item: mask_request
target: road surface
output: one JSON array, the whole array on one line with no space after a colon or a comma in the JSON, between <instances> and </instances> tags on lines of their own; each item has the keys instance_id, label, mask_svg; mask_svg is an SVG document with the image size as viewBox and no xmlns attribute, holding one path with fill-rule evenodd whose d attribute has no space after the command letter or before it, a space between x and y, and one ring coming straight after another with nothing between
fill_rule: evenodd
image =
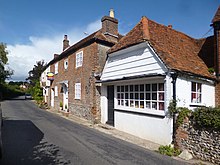
<instances>
[{"instance_id":1,"label":"road surface","mask_svg":"<svg viewBox=\"0 0 220 165\"><path fill-rule=\"evenodd\" d=\"M133 164L142 165L150 165L159 164L157 165L183 164L183 163L166 156L161 155L155 152L142 148L130 143L120 140L91 128L78 124L56 115L40 109L30 100L26 100L22 97L16 98L18 99L4 101L2 105L4 121L3 130L3 151L4 153L3 158L0 162L1 165L113 165L135 165Z\"/></svg>"}]
</instances>

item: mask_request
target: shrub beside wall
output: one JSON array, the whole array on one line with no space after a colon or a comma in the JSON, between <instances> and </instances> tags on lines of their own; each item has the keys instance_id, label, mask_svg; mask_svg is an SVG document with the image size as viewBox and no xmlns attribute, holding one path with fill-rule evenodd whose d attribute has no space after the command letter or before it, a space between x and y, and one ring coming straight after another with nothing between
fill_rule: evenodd
<instances>
[{"instance_id":1,"label":"shrub beside wall","mask_svg":"<svg viewBox=\"0 0 220 165\"><path fill-rule=\"evenodd\" d=\"M207 108L201 108L197 109L184 119L182 124L177 128L176 133L176 138L175 143L176 147L177 147L182 150L187 149L194 157L202 160L211 162L216 164L220 164L220 109L218 108L209 108L205 107Z\"/></svg>"}]
</instances>

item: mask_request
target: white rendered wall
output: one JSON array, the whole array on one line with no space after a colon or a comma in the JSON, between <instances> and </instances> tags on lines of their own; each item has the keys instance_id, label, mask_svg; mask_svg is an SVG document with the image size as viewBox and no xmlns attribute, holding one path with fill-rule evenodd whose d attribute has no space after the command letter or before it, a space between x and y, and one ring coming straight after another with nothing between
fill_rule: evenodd
<instances>
[{"instance_id":1,"label":"white rendered wall","mask_svg":"<svg viewBox=\"0 0 220 165\"><path fill-rule=\"evenodd\" d=\"M215 106L215 89L214 85L208 82L203 81L194 79L180 78L178 78L176 82L176 88L177 102L177 106L180 107L186 107L192 109L195 107L192 107L196 105L201 106ZM202 100L201 104L199 104L191 103L191 84L192 80L194 82L202 83Z\"/></svg>"},{"instance_id":2,"label":"white rendered wall","mask_svg":"<svg viewBox=\"0 0 220 165\"><path fill-rule=\"evenodd\" d=\"M152 141L159 144L163 145L167 145L171 143L172 141L172 119L169 119L165 117L161 118L150 116L135 114L127 113L116 111L115 112L115 128L124 132L126 132L134 135L141 138Z\"/></svg>"}]
</instances>

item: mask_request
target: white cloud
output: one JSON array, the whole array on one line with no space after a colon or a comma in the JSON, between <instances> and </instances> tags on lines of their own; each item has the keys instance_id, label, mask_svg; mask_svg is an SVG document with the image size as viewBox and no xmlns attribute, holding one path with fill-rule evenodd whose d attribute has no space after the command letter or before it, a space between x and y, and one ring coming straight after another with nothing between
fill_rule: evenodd
<instances>
[{"instance_id":1,"label":"white cloud","mask_svg":"<svg viewBox=\"0 0 220 165\"><path fill-rule=\"evenodd\" d=\"M58 54L62 52L62 45L63 37L64 33L60 32L59 32L53 36L40 37L36 36L30 36L29 38L30 44L23 44L7 45L7 49L9 53L8 55L9 61L9 66L13 71L14 69L14 75L12 76L12 80L15 81L26 80L24 79L28 77L28 73L33 67L36 63L36 61L45 60L43 61L48 62L52 59L54 54L58 52ZM72 29L67 32L68 38L70 41L70 45L77 42L81 39L85 37L84 31L90 34L100 29L101 25L100 20L92 22L85 27L84 28L80 27L76 27Z\"/></svg>"}]
</instances>

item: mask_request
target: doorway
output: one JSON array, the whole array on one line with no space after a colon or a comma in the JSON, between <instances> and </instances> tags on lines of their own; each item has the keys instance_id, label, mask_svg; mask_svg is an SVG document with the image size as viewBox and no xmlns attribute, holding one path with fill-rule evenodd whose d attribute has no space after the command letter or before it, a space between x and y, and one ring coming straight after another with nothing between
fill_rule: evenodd
<instances>
[{"instance_id":1,"label":"doorway","mask_svg":"<svg viewBox=\"0 0 220 165\"><path fill-rule=\"evenodd\" d=\"M105 123L113 126L114 126L114 87L112 84L111 86L107 86L107 91L108 107L108 121Z\"/></svg>"}]
</instances>

